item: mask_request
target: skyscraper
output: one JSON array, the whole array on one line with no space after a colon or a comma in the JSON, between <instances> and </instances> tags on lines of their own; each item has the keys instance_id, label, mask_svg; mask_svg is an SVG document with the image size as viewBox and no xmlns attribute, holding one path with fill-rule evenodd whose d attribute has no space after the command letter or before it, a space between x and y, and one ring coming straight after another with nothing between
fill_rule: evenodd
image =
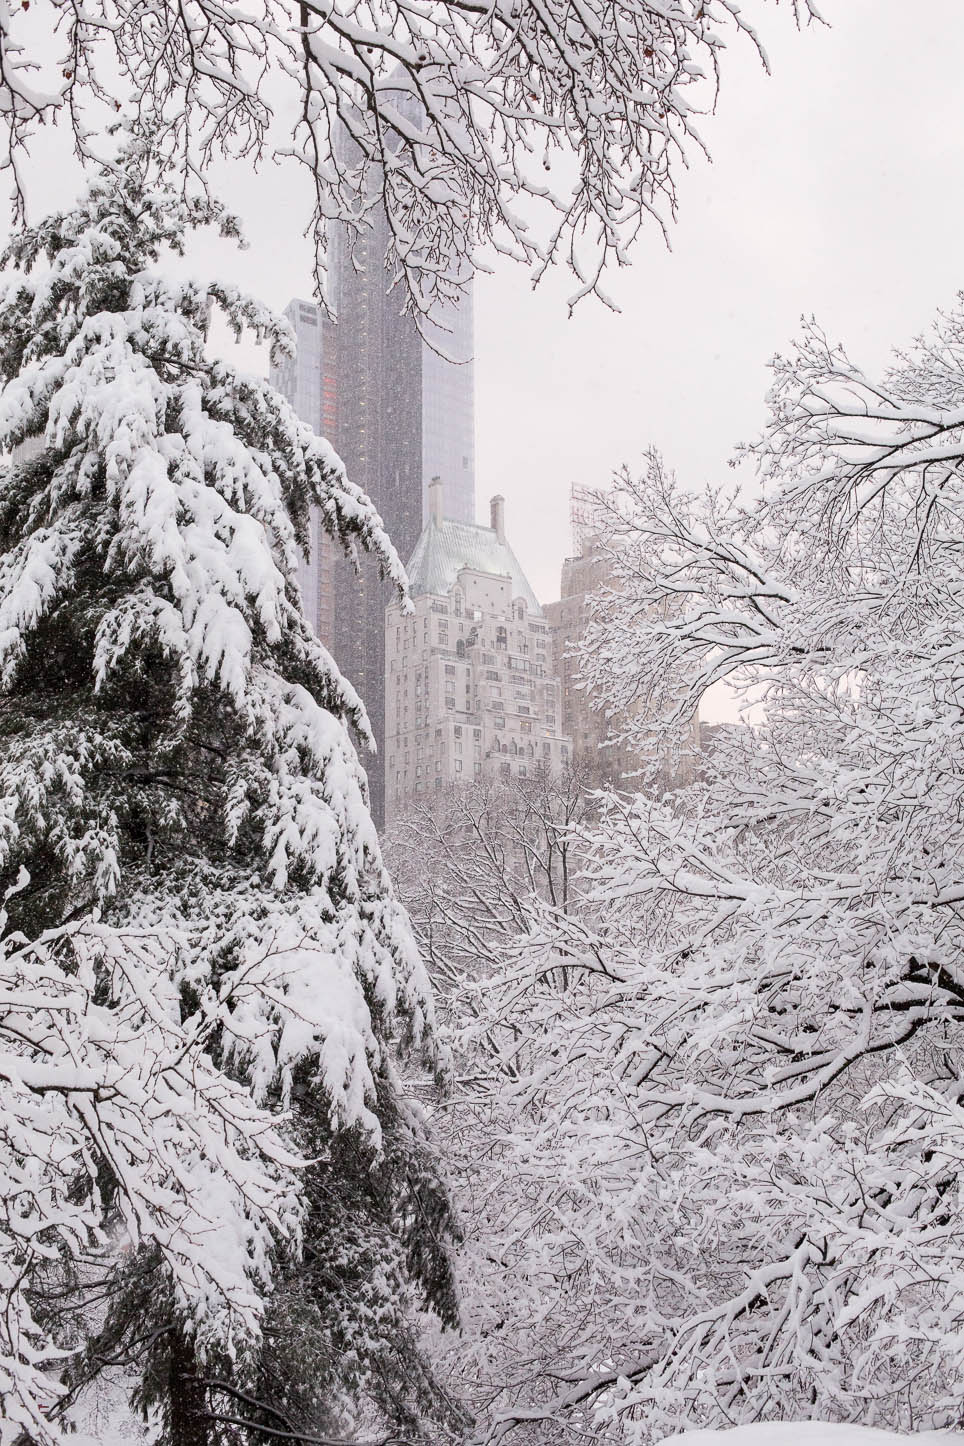
<instances>
[{"instance_id":1,"label":"skyscraper","mask_svg":"<svg viewBox=\"0 0 964 1446\"><path fill-rule=\"evenodd\" d=\"M338 323L330 322L319 307L295 300L285 311L296 330L300 352L295 363L272 368L272 380L289 398L301 416L334 443L351 477L372 498L402 559L411 556L427 515L428 487L433 476L444 478L449 515L457 521L475 521L473 323L471 290L459 305L443 311L421 335L412 317L403 313L404 293L393 286L385 261L389 239L384 215L348 251L343 233L334 235L331 290ZM384 818L385 663L384 611L392 593L367 558L356 577L347 561L321 542L304 572L304 594L321 635L366 705L380 752L367 760L374 817L379 824Z\"/></svg>"},{"instance_id":2,"label":"skyscraper","mask_svg":"<svg viewBox=\"0 0 964 1446\"><path fill-rule=\"evenodd\" d=\"M272 365L270 379L290 402L300 419L321 435L332 437L334 433L334 379L332 371L334 357L333 336L326 328L321 310L313 303L294 298L287 306L284 313L294 329L297 340L297 356ZM310 532L310 556L301 560L299 577L305 609L318 636L330 644L334 627L334 544L322 527L318 510L313 508Z\"/></svg>"}]
</instances>

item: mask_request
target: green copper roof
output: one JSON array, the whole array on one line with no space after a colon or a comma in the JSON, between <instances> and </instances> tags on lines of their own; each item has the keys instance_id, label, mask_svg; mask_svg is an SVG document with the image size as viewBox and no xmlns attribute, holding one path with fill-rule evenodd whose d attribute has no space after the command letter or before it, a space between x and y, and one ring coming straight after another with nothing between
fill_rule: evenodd
<instances>
[{"instance_id":1,"label":"green copper roof","mask_svg":"<svg viewBox=\"0 0 964 1446\"><path fill-rule=\"evenodd\" d=\"M512 578L512 599L524 598L529 613L541 618L542 610L509 544L500 541L494 529L474 524L445 519L440 524L430 519L422 532L407 569L412 595L446 596L457 582L459 572L465 567L486 574Z\"/></svg>"}]
</instances>

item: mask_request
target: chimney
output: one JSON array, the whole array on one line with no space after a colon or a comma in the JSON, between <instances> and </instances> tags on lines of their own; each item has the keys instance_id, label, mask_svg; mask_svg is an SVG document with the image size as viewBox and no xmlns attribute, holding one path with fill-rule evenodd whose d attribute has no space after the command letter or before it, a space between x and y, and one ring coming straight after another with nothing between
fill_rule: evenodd
<instances>
[{"instance_id":1,"label":"chimney","mask_svg":"<svg viewBox=\"0 0 964 1446\"><path fill-rule=\"evenodd\" d=\"M443 518L443 484L441 478L437 476L432 478L428 488L428 518L437 525L441 525Z\"/></svg>"},{"instance_id":2,"label":"chimney","mask_svg":"<svg viewBox=\"0 0 964 1446\"><path fill-rule=\"evenodd\" d=\"M495 532L500 542L505 542L505 500L503 496L498 495L491 497L490 506L490 526Z\"/></svg>"}]
</instances>

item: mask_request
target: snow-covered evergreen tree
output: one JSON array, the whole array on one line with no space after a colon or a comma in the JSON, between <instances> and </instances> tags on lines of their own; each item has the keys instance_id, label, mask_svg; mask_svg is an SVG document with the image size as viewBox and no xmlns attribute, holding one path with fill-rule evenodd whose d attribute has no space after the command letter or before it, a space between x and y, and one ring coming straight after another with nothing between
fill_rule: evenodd
<instances>
[{"instance_id":1,"label":"snow-covered evergreen tree","mask_svg":"<svg viewBox=\"0 0 964 1446\"><path fill-rule=\"evenodd\" d=\"M2 948L0 1038L0 1442L57 1440L64 1380L76 1391L108 1360L131 1362L172 1443L213 1442L227 1417L250 1422L316 1429L351 1410L417 1423L435 1391L416 1347L416 1298L451 1316L446 1207L417 1118L401 1094L390 1057L395 1036L423 1044L432 1015L427 981L383 865L347 723L366 733L363 708L304 619L295 577L312 502L344 545L372 550L400 588L404 574L374 511L332 453L267 385L205 354L211 306L286 348L286 325L223 282L172 281L158 264L197 225L233 226L216 203L189 202L151 177L150 145L133 140L77 206L26 231L9 247L0 295L0 441L14 455L0 482L0 885L7 889Z\"/></svg>"}]
</instances>

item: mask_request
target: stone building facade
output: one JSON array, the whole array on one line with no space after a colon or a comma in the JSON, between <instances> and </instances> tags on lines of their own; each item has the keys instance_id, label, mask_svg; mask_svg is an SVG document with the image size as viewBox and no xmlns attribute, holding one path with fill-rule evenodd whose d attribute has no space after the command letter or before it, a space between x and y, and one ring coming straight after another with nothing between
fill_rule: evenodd
<instances>
[{"instance_id":1,"label":"stone building facade","mask_svg":"<svg viewBox=\"0 0 964 1446\"><path fill-rule=\"evenodd\" d=\"M492 498L489 528L445 517L442 482L435 481L429 489L429 516L408 568L415 614L405 615L396 601L385 610L386 822L390 823L446 786L481 777L525 777L543 768L558 772L570 762L571 745L561 726L560 692L551 637L545 616L506 539L503 498Z\"/></svg>"}]
</instances>

